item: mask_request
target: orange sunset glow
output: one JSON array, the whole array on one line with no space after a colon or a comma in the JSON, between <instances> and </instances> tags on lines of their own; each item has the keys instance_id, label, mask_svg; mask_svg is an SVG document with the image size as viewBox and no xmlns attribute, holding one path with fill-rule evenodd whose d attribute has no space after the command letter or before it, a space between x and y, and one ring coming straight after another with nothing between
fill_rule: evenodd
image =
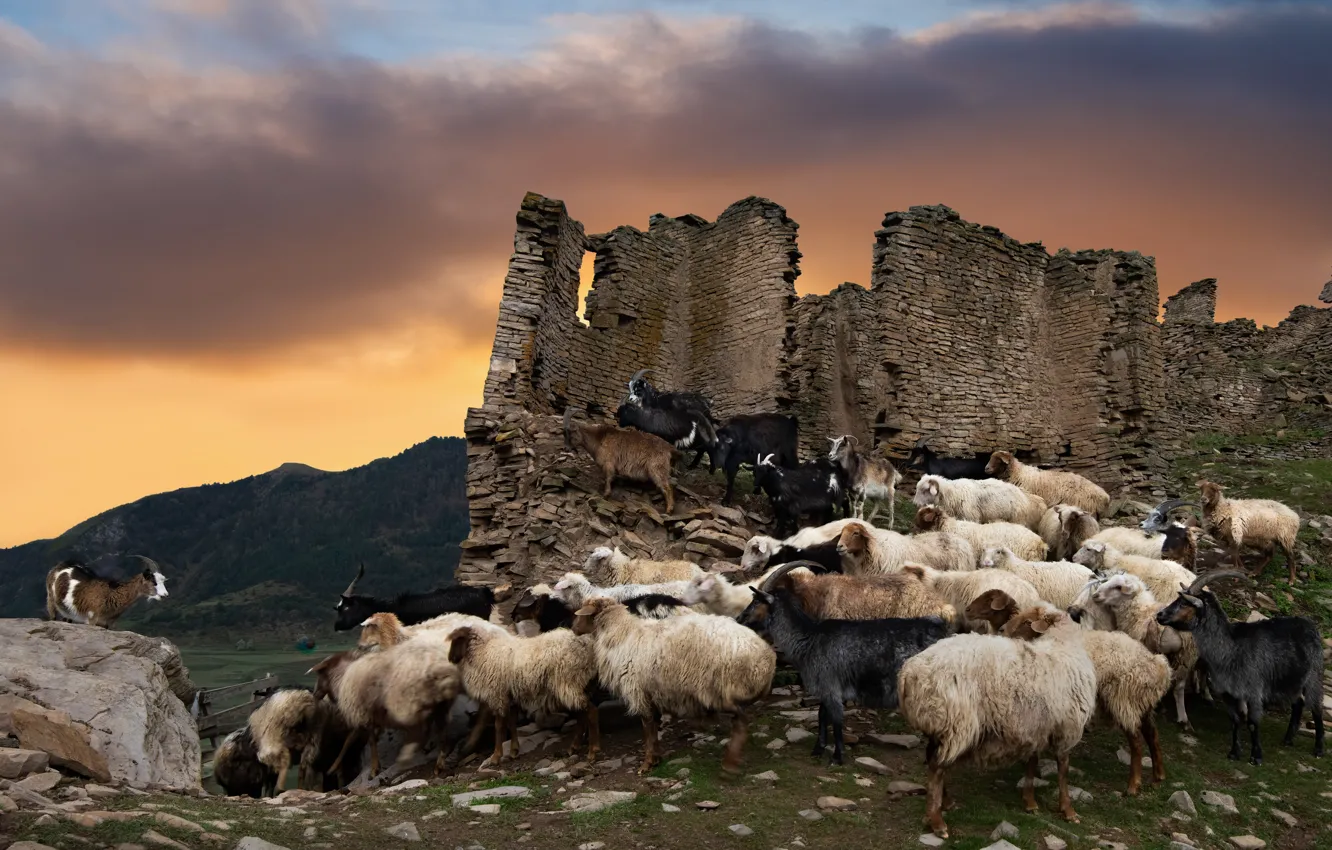
<instances>
[{"instance_id":1,"label":"orange sunset glow","mask_svg":"<svg viewBox=\"0 0 1332 850\"><path fill-rule=\"evenodd\" d=\"M45 19L0 18L0 465L0 547L56 535L92 515L154 492L246 477L292 461L336 471L396 453L433 435L460 435L466 407L479 404L518 204L527 190L561 199L592 234L626 223L645 229L651 213L715 215L748 194L772 198L800 224L802 295L869 279L873 235L886 212L918 204L946 203L966 218L1047 247L1132 249L1156 257L1162 299L1203 276L1220 280L1218 316L1276 324L1296 305L1314 302L1332 267L1332 55L1332 13L1322 4L1195 3L1166 15L1136 3L993 4L950 20L809 25L732 10L685 16L666 3L547 19L516 47L415 46L401 55L347 37L340 4L271 3L258 30L254 2L149 3L106 38L53 36Z\"/></svg>"}]
</instances>

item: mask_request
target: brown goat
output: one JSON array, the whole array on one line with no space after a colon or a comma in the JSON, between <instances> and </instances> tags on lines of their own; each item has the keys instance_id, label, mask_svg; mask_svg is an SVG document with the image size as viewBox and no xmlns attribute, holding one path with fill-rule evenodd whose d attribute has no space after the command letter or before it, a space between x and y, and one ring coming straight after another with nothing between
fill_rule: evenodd
<instances>
[{"instance_id":1,"label":"brown goat","mask_svg":"<svg viewBox=\"0 0 1332 850\"><path fill-rule=\"evenodd\" d=\"M129 607L140 598L155 600L166 597L165 578L156 562L143 556L135 556L146 564L144 570L127 581L119 582L98 576L79 561L64 561L52 568L47 575L47 611L50 620L64 619L72 622L110 628Z\"/></svg>"},{"instance_id":2,"label":"brown goat","mask_svg":"<svg viewBox=\"0 0 1332 850\"><path fill-rule=\"evenodd\" d=\"M614 478L618 476L630 480L651 483L664 495L667 513L673 512L674 499L670 481L670 468L676 450L671 444L654 434L607 424L576 423L571 421L572 408L566 408L564 416L564 435L566 447L582 450L592 457L605 476L603 497L610 498Z\"/></svg>"}]
</instances>

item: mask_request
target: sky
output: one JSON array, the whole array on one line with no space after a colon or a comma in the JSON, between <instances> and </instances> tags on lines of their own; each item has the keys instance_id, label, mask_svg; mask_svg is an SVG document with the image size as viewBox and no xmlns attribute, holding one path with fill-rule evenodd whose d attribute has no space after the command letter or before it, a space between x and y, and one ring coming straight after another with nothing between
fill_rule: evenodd
<instances>
[{"instance_id":1,"label":"sky","mask_svg":"<svg viewBox=\"0 0 1332 850\"><path fill-rule=\"evenodd\" d=\"M393 454L432 435L460 434L465 408L478 405L519 201L527 190L562 199L592 233L626 223L645 228L651 213L715 215L748 194L773 198L800 224L802 295L869 279L873 233L886 212L934 202L1046 248L1121 248L1155 256L1163 298L1203 276L1220 279L1219 316L1275 324L1297 304L1314 303L1332 264L1332 0L1190 0L1147 2L822 0L0 0L0 547L56 535L91 515L151 493L254 475L292 460L335 471Z\"/></svg>"}]
</instances>

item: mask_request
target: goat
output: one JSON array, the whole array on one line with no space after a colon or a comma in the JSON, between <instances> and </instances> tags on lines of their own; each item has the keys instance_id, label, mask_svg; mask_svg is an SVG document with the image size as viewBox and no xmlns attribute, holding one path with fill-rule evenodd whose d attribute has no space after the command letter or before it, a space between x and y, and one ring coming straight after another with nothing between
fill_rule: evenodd
<instances>
[{"instance_id":1,"label":"goat","mask_svg":"<svg viewBox=\"0 0 1332 850\"><path fill-rule=\"evenodd\" d=\"M998 478L1009 481L1042 498L1049 504L1065 503L1073 505L1099 517L1107 513L1110 503L1109 493L1083 476L1063 470L1043 469L1023 463L1015 458L1011 452L997 450L986 465L986 472Z\"/></svg>"},{"instance_id":2,"label":"goat","mask_svg":"<svg viewBox=\"0 0 1332 850\"><path fill-rule=\"evenodd\" d=\"M335 631L345 631L355 628L371 615L383 612L393 613L404 625L413 625L443 614L454 612L470 614L485 619L489 617L494 604L507 598L511 587L507 584L495 588L454 584L423 592L406 592L390 599L355 594L356 585L364 577L365 569L363 561L359 567L357 575L342 594L335 608L337 614L334 625Z\"/></svg>"},{"instance_id":3,"label":"goat","mask_svg":"<svg viewBox=\"0 0 1332 850\"><path fill-rule=\"evenodd\" d=\"M1195 571L1197 566L1197 544L1202 532L1201 527L1174 522L1165 529L1165 537L1162 543L1161 552L1162 559L1177 562L1190 571Z\"/></svg>"},{"instance_id":4,"label":"goat","mask_svg":"<svg viewBox=\"0 0 1332 850\"><path fill-rule=\"evenodd\" d=\"M1289 571L1289 583L1293 587L1296 580L1294 549L1300 525L1300 517L1292 509L1278 501L1267 499L1227 499L1220 485L1204 480L1197 483L1202 495L1203 523L1206 531L1229 548L1236 570L1243 570L1241 551L1245 545L1261 547L1266 551L1266 558L1256 570L1259 575L1272 559L1278 545L1284 551Z\"/></svg>"},{"instance_id":5,"label":"goat","mask_svg":"<svg viewBox=\"0 0 1332 850\"><path fill-rule=\"evenodd\" d=\"M895 520L895 505L896 487L902 476L890 462L873 459L858 451L858 441L852 434L829 438L831 445L827 458L843 470L849 491L852 514L856 519L864 519L864 508L867 500L872 499L877 503L866 521L872 522L877 515L881 503L886 500L888 507L888 526L891 530Z\"/></svg>"},{"instance_id":6,"label":"goat","mask_svg":"<svg viewBox=\"0 0 1332 850\"><path fill-rule=\"evenodd\" d=\"M800 606L791 592L780 588L771 594L756 589L751 604L741 613L738 622L770 637L774 648L797 669L807 694L819 699L818 732L813 754L820 757L826 748L828 726L832 728L834 744L832 763L843 764L843 729L845 701L854 700L861 706L896 709L898 700L897 677L904 661L950 634L948 622L939 617L870 619L858 620L811 618Z\"/></svg>"},{"instance_id":7,"label":"goat","mask_svg":"<svg viewBox=\"0 0 1332 850\"><path fill-rule=\"evenodd\" d=\"M972 458L952 458L940 456L928 447L927 443L931 435L922 435L913 446L905 465L907 468L919 471L925 474L936 475L951 479L984 479L990 477L985 468L992 456L989 452L976 452Z\"/></svg>"},{"instance_id":8,"label":"goat","mask_svg":"<svg viewBox=\"0 0 1332 850\"><path fill-rule=\"evenodd\" d=\"M831 522L836 504L842 504L844 516L850 513L844 472L823 457L791 469L779 468L773 461L773 454L758 459L755 471L755 486L769 496L776 519L776 530L779 537L796 532L800 515L816 514L821 525Z\"/></svg>"},{"instance_id":9,"label":"goat","mask_svg":"<svg viewBox=\"0 0 1332 850\"><path fill-rule=\"evenodd\" d=\"M570 607L556 595L549 585L539 584L531 587L520 597L510 615L518 634L527 637L561 628L569 628L573 624L575 608ZM673 596L657 593L648 593L629 597L622 600L631 613L637 616L659 619L687 612L689 603ZM524 623L533 623L532 628L525 633Z\"/></svg>"},{"instance_id":10,"label":"goat","mask_svg":"<svg viewBox=\"0 0 1332 850\"><path fill-rule=\"evenodd\" d=\"M46 579L48 616L52 621L61 619L110 629L129 607L142 597L154 601L167 597L165 578L156 562L144 556L134 555L146 565L142 572L124 582L100 577L82 562L71 560L62 561L49 571Z\"/></svg>"},{"instance_id":11,"label":"goat","mask_svg":"<svg viewBox=\"0 0 1332 850\"><path fill-rule=\"evenodd\" d=\"M1314 757L1324 755L1324 724L1322 706L1323 643L1316 623L1303 617L1277 617L1250 623L1232 623L1214 595L1205 589L1206 585L1224 577L1248 578L1242 571L1222 570L1199 576L1191 585L1182 585L1179 597L1155 616L1158 623L1193 634L1201 661L1206 665L1210 689L1225 702L1232 724L1232 743L1228 757L1233 760L1240 758L1239 729L1241 718L1246 722L1250 733L1250 762L1260 766L1263 756L1258 730L1266 702L1290 702L1291 716L1282 744L1292 746L1305 707L1312 712L1315 728Z\"/></svg>"},{"instance_id":12,"label":"goat","mask_svg":"<svg viewBox=\"0 0 1332 850\"><path fill-rule=\"evenodd\" d=\"M741 570L750 574L758 570L794 560L812 560L833 571L841 571L841 557L836 549L844 526L856 521L850 518L843 518L820 526L803 529L784 540L757 534L748 540L741 558Z\"/></svg>"},{"instance_id":13,"label":"goat","mask_svg":"<svg viewBox=\"0 0 1332 850\"><path fill-rule=\"evenodd\" d=\"M755 589L769 594L781 591L790 593L802 609L813 619L864 620L935 617L950 623L955 621L958 610L942 596L926 586L922 581L903 572L874 575L815 574L809 570L818 566L812 562L792 562L776 568L750 589L751 600Z\"/></svg>"},{"instance_id":14,"label":"goat","mask_svg":"<svg viewBox=\"0 0 1332 850\"><path fill-rule=\"evenodd\" d=\"M715 470L717 437L710 420L692 413L671 409L652 408L626 402L617 409L617 422L623 428L628 428L658 436L681 451L695 450L695 456L688 469L696 468L704 455L708 455L711 469Z\"/></svg>"},{"instance_id":15,"label":"goat","mask_svg":"<svg viewBox=\"0 0 1332 850\"><path fill-rule=\"evenodd\" d=\"M634 426L658 434L681 449L693 448L697 451L690 468L696 468L704 452L708 452L711 470L715 471L717 438L710 400L700 393L692 391L660 392L647 381L645 377L652 369L641 369L629 381L629 389L625 407L636 408L644 414L630 410L621 414L661 428L669 428L674 436L635 424ZM652 416L651 411L681 414L690 425L682 430L679 418L664 418ZM630 424L621 419L620 425Z\"/></svg>"},{"instance_id":16,"label":"goat","mask_svg":"<svg viewBox=\"0 0 1332 850\"><path fill-rule=\"evenodd\" d=\"M632 480L650 482L663 494L668 514L674 511L674 498L670 482L671 461L676 451L672 445L656 435L642 431L622 428L607 424L584 424L571 422L572 408L566 408L564 415L564 437L566 446L572 449L586 451L602 470L604 477L603 498L610 498L613 481L616 476Z\"/></svg>"},{"instance_id":17,"label":"goat","mask_svg":"<svg viewBox=\"0 0 1332 850\"><path fill-rule=\"evenodd\" d=\"M727 483L723 504L732 503L735 477L742 464L754 464L753 458L773 454L777 467L792 468L798 466L798 423L794 417L771 413L737 415L728 420L717 432L716 462L724 471Z\"/></svg>"},{"instance_id":18,"label":"goat","mask_svg":"<svg viewBox=\"0 0 1332 850\"><path fill-rule=\"evenodd\" d=\"M1201 507L1197 504L1173 499L1159 503L1141 523L1140 527L1144 534L1149 536L1166 530L1169 523L1169 514L1176 509L1183 507Z\"/></svg>"}]
</instances>

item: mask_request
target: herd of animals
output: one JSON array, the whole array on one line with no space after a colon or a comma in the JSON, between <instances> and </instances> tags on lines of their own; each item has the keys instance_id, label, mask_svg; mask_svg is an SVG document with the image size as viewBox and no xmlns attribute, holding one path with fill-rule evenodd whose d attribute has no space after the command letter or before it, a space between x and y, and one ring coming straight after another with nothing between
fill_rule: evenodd
<instances>
[{"instance_id":1,"label":"herd of animals","mask_svg":"<svg viewBox=\"0 0 1332 850\"><path fill-rule=\"evenodd\" d=\"M962 459L934 456L921 440L907 463L923 472L914 491L915 519L910 533L894 532L892 504L901 475L888 460L867 456L850 435L833 437L827 456L800 463L795 419L775 414L742 415L718 424L701 394L658 392L642 372L634 375L616 425L563 421L566 446L589 454L604 474L607 497L616 478L651 483L672 511L671 464L682 450L725 470L729 502L740 465L752 465L756 490L770 498L777 536L754 535L729 571L705 571L692 561L631 558L617 548L596 548L579 570L524 590L505 623L495 609L511 589L456 585L384 599L355 593L364 565L337 603L337 630L361 629L358 646L315 664L316 687L277 689L214 754L214 776L228 793L261 796L282 788L294 762L301 787L342 788L359 772L367 748L372 776L380 772L377 743L382 730L402 730L407 755L434 739L440 744L437 773L476 748L493 728L492 765L517 754L519 718L570 715L577 721L572 749L595 759L600 749L598 706L614 698L643 723L643 773L661 761L660 720L731 715L722 769L739 771L750 707L769 693L778 663L791 666L819 706L814 755L842 763L844 705L895 710L927 740L926 824L944 838L945 772L964 758L985 765L1025 761L1024 806L1035 811L1034 779L1040 754L1053 753L1058 765L1059 811L1076 822L1067 782L1069 755L1097 715L1125 733L1131 751L1127 795L1141 790L1144 746L1151 752L1152 782L1166 775L1153 713L1171 692L1177 721L1188 728L1185 693L1191 688L1221 699L1232 721L1230 758L1239 759L1241 726L1249 731L1251 763L1262 764L1259 723L1269 705L1291 710L1283 744L1292 744L1305 709L1314 716L1314 756L1324 753L1321 689L1323 646L1316 624L1298 616L1232 623L1207 584L1244 575L1242 549L1263 550L1262 570L1280 547L1294 576L1298 514L1278 501L1228 498L1217 484L1201 480L1199 502L1164 501L1137 528L1100 526L1112 502L1106 491L1081 474L1028 465L1004 450ZM109 627L134 599L167 596L161 570L147 558L145 571L128 582L110 582L78 564L61 563L48 576L49 615ZM1196 575L1198 541L1205 532L1231 552L1235 568ZM466 739L448 741L446 715L463 694L480 707ZM870 500L888 507L888 528L874 526L878 505L865 517ZM1171 521L1171 513L1199 507L1202 520Z\"/></svg>"}]
</instances>

